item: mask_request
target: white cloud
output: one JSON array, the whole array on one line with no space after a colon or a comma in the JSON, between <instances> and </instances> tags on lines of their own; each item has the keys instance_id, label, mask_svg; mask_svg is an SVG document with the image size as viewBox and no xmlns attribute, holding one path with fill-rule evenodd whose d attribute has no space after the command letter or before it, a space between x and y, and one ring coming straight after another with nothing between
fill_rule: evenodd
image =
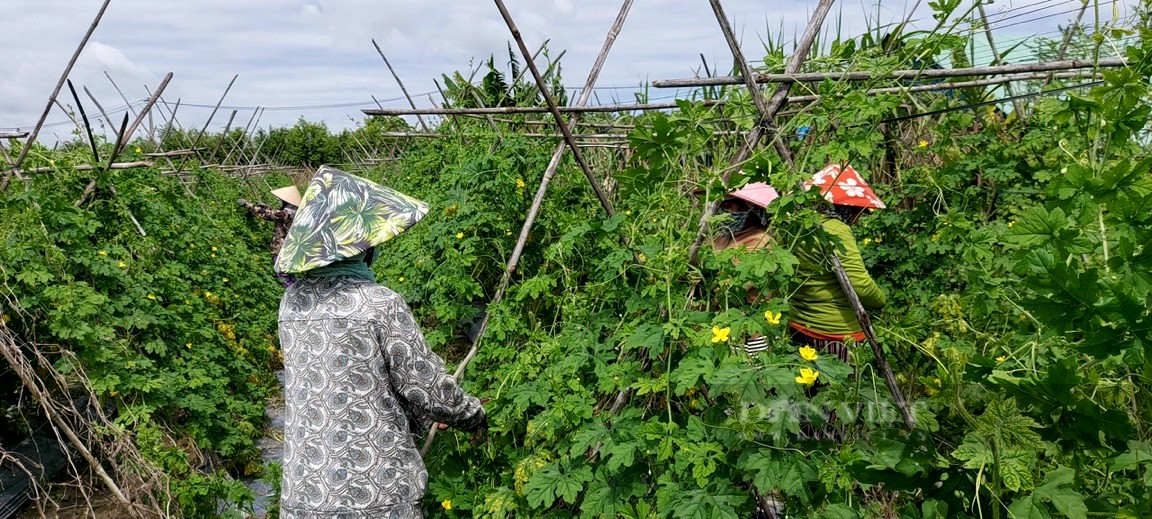
<instances>
[{"instance_id":1,"label":"white cloud","mask_svg":"<svg viewBox=\"0 0 1152 519\"><path fill-rule=\"evenodd\" d=\"M234 75L239 76L224 105L278 107L313 106L395 99L391 106L404 106L399 89L370 43L375 38L412 94L434 92L433 78L482 63L490 54L505 63L510 34L494 3L477 0L202 0L195 2L157 2L153 0L114 0L71 76L76 84L88 86L106 108L124 105L103 72L110 74L130 100L144 98L168 71L175 75L164 98L185 103L179 115L184 125L199 127ZM0 0L0 62L6 74L0 81L0 129L34 124L59 76L99 6L99 1L55 0ZM701 54L713 69L728 72L732 60L707 1L647 0L635 3L601 75L599 86L634 87L650 80L689 76L701 68ZM580 86L621 6L621 0L505 0L530 50L548 39L551 57L566 51L562 64L567 85ZM816 0L789 0L771 3L755 0L724 0L724 6L748 59L758 61L768 34L788 42L801 32ZM993 3L987 11L994 24L1012 25L997 33L1009 45L1016 36L1049 31L1073 17L1079 0L1043 2L1044 10L1027 13L1036 0L1010 0ZM863 1L836 6L824 30L856 35L867 28L897 23L914 1ZM292 124L298 116L328 120L331 127L349 126L348 118L360 119L358 108L268 110L263 124ZM600 98L632 99L630 90L604 91ZM917 27L930 27L933 21L922 6ZM427 98L419 94L417 103L428 106ZM56 112L48 121L67 120ZM674 92L654 91L653 95L668 96ZM1136 0L1122 0L1126 10Z\"/></svg>"}]
</instances>

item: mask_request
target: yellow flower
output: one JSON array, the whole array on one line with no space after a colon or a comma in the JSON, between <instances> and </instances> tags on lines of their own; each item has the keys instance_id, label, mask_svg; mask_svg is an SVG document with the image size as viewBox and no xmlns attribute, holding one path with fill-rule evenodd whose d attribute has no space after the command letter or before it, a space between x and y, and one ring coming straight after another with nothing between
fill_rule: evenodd
<instances>
[{"instance_id":1,"label":"yellow flower","mask_svg":"<svg viewBox=\"0 0 1152 519\"><path fill-rule=\"evenodd\" d=\"M152 294L149 294L145 297L147 297L147 299L155 301L156 300L156 296Z\"/></svg>"},{"instance_id":2,"label":"yellow flower","mask_svg":"<svg viewBox=\"0 0 1152 519\"><path fill-rule=\"evenodd\" d=\"M872 241L873 240L869 237L867 237L863 239L862 243L863 245L867 245L871 243Z\"/></svg>"},{"instance_id":3,"label":"yellow flower","mask_svg":"<svg viewBox=\"0 0 1152 519\"><path fill-rule=\"evenodd\" d=\"M128 267L128 266L125 262L121 261L119 262L118 263L118 267L122 269L124 269Z\"/></svg>"},{"instance_id":4,"label":"yellow flower","mask_svg":"<svg viewBox=\"0 0 1152 519\"><path fill-rule=\"evenodd\" d=\"M103 250L98 251L98 255L103 257L106 256L107 256L107 252Z\"/></svg>"},{"instance_id":5,"label":"yellow flower","mask_svg":"<svg viewBox=\"0 0 1152 519\"><path fill-rule=\"evenodd\" d=\"M939 236L938 234L934 234L931 236L931 240L934 242L939 240Z\"/></svg>"},{"instance_id":6,"label":"yellow flower","mask_svg":"<svg viewBox=\"0 0 1152 519\"><path fill-rule=\"evenodd\" d=\"M222 281L225 283L228 283L229 282L229 278L224 277Z\"/></svg>"},{"instance_id":7,"label":"yellow flower","mask_svg":"<svg viewBox=\"0 0 1152 519\"><path fill-rule=\"evenodd\" d=\"M1002 363L1006 361L1007 360L1006 356L1000 356L996 358L996 360L998 363Z\"/></svg>"},{"instance_id":8,"label":"yellow flower","mask_svg":"<svg viewBox=\"0 0 1152 519\"><path fill-rule=\"evenodd\" d=\"M629 209L630 210L626 210L625 213L627 215L631 215L632 213L633 212Z\"/></svg>"},{"instance_id":9,"label":"yellow flower","mask_svg":"<svg viewBox=\"0 0 1152 519\"><path fill-rule=\"evenodd\" d=\"M446 510L451 510L452 508L452 504L451 500L446 500L442 501L441 506Z\"/></svg>"},{"instance_id":10,"label":"yellow flower","mask_svg":"<svg viewBox=\"0 0 1152 519\"><path fill-rule=\"evenodd\" d=\"M920 140L918 144L920 148L924 148L928 146L929 145L928 141L924 140Z\"/></svg>"},{"instance_id":11,"label":"yellow flower","mask_svg":"<svg viewBox=\"0 0 1152 519\"><path fill-rule=\"evenodd\" d=\"M139 147L135 147L135 153L140 154L138 153L142 153L142 149Z\"/></svg>"},{"instance_id":12,"label":"yellow flower","mask_svg":"<svg viewBox=\"0 0 1152 519\"><path fill-rule=\"evenodd\" d=\"M795 378L795 381L799 384L810 386L814 384L820 374L818 371L807 368L801 368L800 375Z\"/></svg>"},{"instance_id":13,"label":"yellow flower","mask_svg":"<svg viewBox=\"0 0 1152 519\"><path fill-rule=\"evenodd\" d=\"M779 325L781 317L781 312L773 312L770 310L764 312L764 316L770 325Z\"/></svg>"},{"instance_id":14,"label":"yellow flower","mask_svg":"<svg viewBox=\"0 0 1152 519\"><path fill-rule=\"evenodd\" d=\"M405 277L401 276L400 278L399 276L399 280L400 282L404 282L405 281Z\"/></svg>"},{"instance_id":15,"label":"yellow flower","mask_svg":"<svg viewBox=\"0 0 1152 519\"><path fill-rule=\"evenodd\" d=\"M462 232L458 232L455 236L459 239L463 239L464 237L464 233Z\"/></svg>"},{"instance_id":16,"label":"yellow flower","mask_svg":"<svg viewBox=\"0 0 1152 519\"><path fill-rule=\"evenodd\" d=\"M802 359L809 361L814 361L818 359L818 355L815 349L809 346L804 346L799 349L799 353Z\"/></svg>"},{"instance_id":17,"label":"yellow flower","mask_svg":"<svg viewBox=\"0 0 1152 519\"><path fill-rule=\"evenodd\" d=\"M639 253L637 257L639 263L644 263L647 259L644 253Z\"/></svg>"},{"instance_id":18,"label":"yellow flower","mask_svg":"<svg viewBox=\"0 0 1152 519\"><path fill-rule=\"evenodd\" d=\"M1015 221L1012 221L1008 222L1008 227L1010 228L1014 226Z\"/></svg>"},{"instance_id":19,"label":"yellow flower","mask_svg":"<svg viewBox=\"0 0 1152 519\"><path fill-rule=\"evenodd\" d=\"M715 326L711 328L713 334L712 341L713 343L722 342L727 342L729 338L730 329L729 327L721 328Z\"/></svg>"},{"instance_id":20,"label":"yellow flower","mask_svg":"<svg viewBox=\"0 0 1152 519\"><path fill-rule=\"evenodd\" d=\"M212 246L211 249L214 252L218 251L218 248L216 246Z\"/></svg>"},{"instance_id":21,"label":"yellow flower","mask_svg":"<svg viewBox=\"0 0 1152 519\"><path fill-rule=\"evenodd\" d=\"M526 185L525 181L521 178L517 178L516 181L516 185L517 189L523 190L526 186Z\"/></svg>"}]
</instances>

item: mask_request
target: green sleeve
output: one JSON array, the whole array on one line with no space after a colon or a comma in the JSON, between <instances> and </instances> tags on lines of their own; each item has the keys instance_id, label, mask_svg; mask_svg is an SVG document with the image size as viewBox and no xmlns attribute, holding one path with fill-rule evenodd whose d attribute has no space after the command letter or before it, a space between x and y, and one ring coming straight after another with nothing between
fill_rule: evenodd
<instances>
[{"instance_id":1,"label":"green sleeve","mask_svg":"<svg viewBox=\"0 0 1152 519\"><path fill-rule=\"evenodd\" d=\"M840 238L844 250L838 252L839 258L851 283L863 305L869 308L882 308L886 303L886 297L884 292L877 284L867 270L865 266L855 239L848 225L838 220L830 220L825 222L825 229Z\"/></svg>"}]
</instances>

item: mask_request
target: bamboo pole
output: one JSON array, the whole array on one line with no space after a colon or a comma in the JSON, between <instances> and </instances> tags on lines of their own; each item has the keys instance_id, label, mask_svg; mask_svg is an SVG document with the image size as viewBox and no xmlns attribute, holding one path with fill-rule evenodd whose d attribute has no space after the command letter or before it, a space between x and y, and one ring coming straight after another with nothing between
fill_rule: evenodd
<instances>
[{"instance_id":1,"label":"bamboo pole","mask_svg":"<svg viewBox=\"0 0 1152 519\"><path fill-rule=\"evenodd\" d=\"M382 51L380 47L373 38L371 41L399 86L404 96L408 101L412 109L416 110L416 105L399 77ZM422 128L427 132L429 129L423 118L419 115L416 116Z\"/></svg>"},{"instance_id":2,"label":"bamboo pole","mask_svg":"<svg viewBox=\"0 0 1152 519\"><path fill-rule=\"evenodd\" d=\"M876 95L925 92L980 87L1020 81L1037 81L1044 80L1050 76L1044 74L1021 74L1010 76L1005 76L969 81L949 83L945 82L923 85L877 88L866 90L865 95ZM1055 78L1062 79L1094 79L1100 77L1096 73L1089 71L1055 73ZM787 103L799 103L817 101L823 99L825 95L806 95L802 96L792 96L787 99Z\"/></svg>"},{"instance_id":3,"label":"bamboo pole","mask_svg":"<svg viewBox=\"0 0 1152 519\"><path fill-rule=\"evenodd\" d=\"M552 110L548 107L522 106L507 106L503 107L457 108L438 108L412 109L395 108L379 109L361 109L365 115L387 116L412 115L473 115L496 114L535 114L548 113ZM602 113L676 109L680 105L673 103L622 104L590 106L570 106L556 107L560 113L584 113L595 112ZM720 105L726 102L718 100L698 101L706 106Z\"/></svg>"},{"instance_id":4,"label":"bamboo pole","mask_svg":"<svg viewBox=\"0 0 1152 519\"><path fill-rule=\"evenodd\" d=\"M1065 33L1058 51L1056 59L1060 61L1064 59L1068 48L1076 32L1082 30L1081 26L1081 22L1086 11L1090 4L1089 0L1082 0L1083 4L1077 14L1075 21L1069 27ZM1054 78L1050 78L1044 84L1046 87Z\"/></svg>"},{"instance_id":5,"label":"bamboo pole","mask_svg":"<svg viewBox=\"0 0 1152 519\"><path fill-rule=\"evenodd\" d=\"M86 86L83 86L82 89L98 109L105 122L109 125L111 124L111 120L109 116L105 110L95 97Z\"/></svg>"},{"instance_id":6,"label":"bamboo pole","mask_svg":"<svg viewBox=\"0 0 1152 519\"><path fill-rule=\"evenodd\" d=\"M1094 68L1113 68L1127 66L1127 60L1123 58L1106 58L1094 62L1085 60L1063 60L1035 63L949 69L897 70L886 73L862 72L790 73L776 74L755 74L756 83L778 83L817 82L830 79L841 81L906 80L919 80L929 78L947 78L1057 71ZM732 85L742 84L741 77L723 76L724 77L684 79L656 80L651 85L656 88L669 88Z\"/></svg>"},{"instance_id":7,"label":"bamboo pole","mask_svg":"<svg viewBox=\"0 0 1152 519\"><path fill-rule=\"evenodd\" d=\"M218 152L227 138L228 133L231 129L231 126L239 110L233 109L219 140L213 150L209 153L208 158L215 159Z\"/></svg>"},{"instance_id":8,"label":"bamboo pole","mask_svg":"<svg viewBox=\"0 0 1152 519\"><path fill-rule=\"evenodd\" d=\"M550 162L543 175L513 250L510 256L500 282L491 303L493 305L501 301L515 271L548 188L564 154L565 144L560 142L555 148ZM622 28L634 0L625 0L607 35L600 51L587 77L576 106L582 106L586 104L593 93L595 84L611 49ZM458 366L454 374L455 379L459 380L467 366L478 352L481 342L485 335L489 321L489 315L486 311L482 317L477 335L468 353ZM435 437L436 427L432 427L421 451L422 456L426 454ZM558 118L561 127L575 126L580 114L574 114L568 124Z\"/></svg>"},{"instance_id":9,"label":"bamboo pole","mask_svg":"<svg viewBox=\"0 0 1152 519\"><path fill-rule=\"evenodd\" d=\"M109 5L111 0L104 0L102 6L72 56L64 71L60 77L40 117L31 134L25 143L16 159L12 168L0 182L0 191L6 190L12 174L22 164L33 145L49 114L54 103L78 58L96 28Z\"/></svg>"},{"instance_id":10,"label":"bamboo pole","mask_svg":"<svg viewBox=\"0 0 1152 519\"><path fill-rule=\"evenodd\" d=\"M513 20L503 0L494 0L523 56L527 61L526 65L532 73L538 88L572 152L576 160L608 216L613 216L615 212L611 203L577 145L570 129L566 123L544 81L524 42L520 32Z\"/></svg>"},{"instance_id":11,"label":"bamboo pole","mask_svg":"<svg viewBox=\"0 0 1152 519\"><path fill-rule=\"evenodd\" d=\"M427 132L385 132L378 135L385 137L402 137L425 138L443 138L454 137L443 133ZM573 134L578 139L611 139L622 140L627 139L627 134ZM562 139L564 138L563 134L529 133L519 133L518 135L524 137L539 138ZM742 133L735 131L720 131L712 133L715 135L730 135Z\"/></svg>"},{"instance_id":12,"label":"bamboo pole","mask_svg":"<svg viewBox=\"0 0 1152 519\"><path fill-rule=\"evenodd\" d=\"M976 4L989 48L994 58L991 66L996 66L1002 64L1001 58L995 44L984 6L984 2L978 0ZM1017 115L1021 119L1025 116L1022 101L1014 99L1012 102L1014 111ZM1005 83L1005 90L1009 97L1015 97L1011 83Z\"/></svg>"},{"instance_id":13,"label":"bamboo pole","mask_svg":"<svg viewBox=\"0 0 1152 519\"><path fill-rule=\"evenodd\" d=\"M747 158L758 142L761 134L765 129L771 128L773 120L787 99L792 83L780 84L771 98L759 113L759 122L751 131L736 153L729 162L729 167L721 174L721 180L725 183ZM785 75L797 75L811 48L827 15L835 0L820 0L786 68ZM689 248L689 261L693 266L697 262L699 250L706 237L708 221L718 208L720 200L706 205L699 221L697 235L693 243ZM786 145L778 136L774 136L773 141L778 152L787 165L792 166L791 154ZM719 0L712 0L718 21L727 34L732 30L719 5ZM744 61L734 38L728 38L735 57L743 64ZM752 76L749 72L744 77L750 90L758 90Z\"/></svg>"},{"instance_id":14,"label":"bamboo pole","mask_svg":"<svg viewBox=\"0 0 1152 519\"><path fill-rule=\"evenodd\" d=\"M142 123L146 115L149 114L173 77L173 73L169 72L165 76L161 83L153 94L149 98L145 105L135 117L133 121L124 134L120 136L120 144L113 152L114 157L120 154L130 140L131 135L137 130Z\"/></svg>"},{"instance_id":15,"label":"bamboo pole","mask_svg":"<svg viewBox=\"0 0 1152 519\"><path fill-rule=\"evenodd\" d=\"M882 347L878 341L868 314L860 300L837 255L834 251L828 256L838 281L850 304L869 342L874 355L876 364L882 375L905 422L910 431L917 428L916 420L910 411L902 391L899 387Z\"/></svg>"},{"instance_id":16,"label":"bamboo pole","mask_svg":"<svg viewBox=\"0 0 1152 519\"><path fill-rule=\"evenodd\" d=\"M113 86L115 90L121 98L125 105L127 111L131 113L134 118L138 114L132 109L132 104L124 94L120 88L114 80L113 80L106 70L104 74L109 81ZM113 121L109 121L110 126Z\"/></svg>"}]
</instances>

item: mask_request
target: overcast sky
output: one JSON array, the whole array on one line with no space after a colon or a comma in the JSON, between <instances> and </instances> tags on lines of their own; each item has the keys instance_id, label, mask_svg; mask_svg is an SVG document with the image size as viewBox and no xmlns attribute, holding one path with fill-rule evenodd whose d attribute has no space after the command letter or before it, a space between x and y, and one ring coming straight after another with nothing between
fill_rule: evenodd
<instances>
[{"instance_id":1,"label":"overcast sky","mask_svg":"<svg viewBox=\"0 0 1152 519\"><path fill-rule=\"evenodd\" d=\"M108 73L131 103L142 101L168 71L175 74L163 97L169 103L182 102L176 118L184 127L201 127L235 75L239 75L213 125L222 126L232 109L239 109L236 126L247 124L257 107L265 107L259 126L289 126L301 117L344 129L363 119L360 109L374 107L373 96L386 107L406 107L402 93L372 45L376 39L419 106L432 106L433 79L456 70L466 73L493 53L504 63L511 36L494 3L482 0L113 0L70 76L78 89L86 86L117 123L126 105L104 73ZM104 0L0 0L0 130L29 129L36 123L62 71ZM712 66L728 67L730 56L707 0L636 0L602 73L597 93L600 103L631 100L638 87L651 80L691 77L700 70L702 54ZM565 50L562 62L565 85L580 87L623 0L505 0L530 49L536 49L547 39L552 57ZM768 34L790 41L801 32L817 0L723 0L748 59L759 60ZM986 9L1002 48L1029 35L1054 36L1058 25L1068 25L1080 4L1080 0L997 0ZM836 4L824 30L850 35L903 19L916 1L884 0L881 4L849 0ZM74 127L61 110L54 107L42 139L65 138ZM913 27L930 28L934 22L923 5L913 16ZM90 117L99 112L82 89L80 97ZM1114 16L1112 3L1098 9L1105 23ZM674 91L652 90L653 101L677 95ZM1121 17L1135 0L1118 0ZM59 99L67 105L75 105L65 87Z\"/></svg>"}]
</instances>

